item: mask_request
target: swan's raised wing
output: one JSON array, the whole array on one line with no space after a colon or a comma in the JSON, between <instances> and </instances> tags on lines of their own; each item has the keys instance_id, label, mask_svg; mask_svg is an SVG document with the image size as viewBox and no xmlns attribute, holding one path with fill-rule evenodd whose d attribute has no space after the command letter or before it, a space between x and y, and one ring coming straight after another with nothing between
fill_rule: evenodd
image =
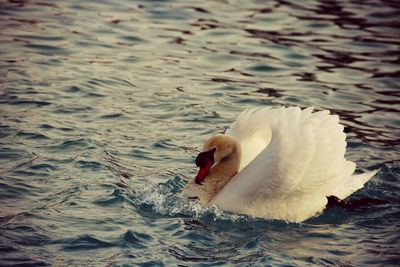
<instances>
[{"instance_id":1,"label":"swan's raised wing","mask_svg":"<svg viewBox=\"0 0 400 267\"><path fill-rule=\"evenodd\" d=\"M287 108L254 110L241 114L249 119L255 115L263 117L262 124L259 117L261 135L269 133L270 140L249 164L224 187L211 203L223 209L256 216L294 221L302 221L323 210L327 202L326 196L338 191L337 186L348 182L355 168L355 164L344 158L346 144L343 126L339 124L339 119L337 115L330 115L328 110L312 113L312 108L302 109L294 107ZM259 142L252 140L247 140L252 134L243 134L235 122L227 133L237 137L242 145ZM361 187L343 189L342 196L346 197L355 190ZM247 148L241 147L248 153ZM262 126L267 129L261 130ZM257 134L257 130L252 135Z\"/></svg>"},{"instance_id":2,"label":"swan's raised wing","mask_svg":"<svg viewBox=\"0 0 400 267\"><path fill-rule=\"evenodd\" d=\"M269 107L261 109L252 109L243 111L238 117L235 122L233 122L227 130L225 134L235 137L240 142L242 150L241 163L239 168L239 172L250 163L269 143L271 139L271 133L270 129L265 121L266 117L273 117L272 114L277 110L271 110Z\"/></svg>"}]
</instances>

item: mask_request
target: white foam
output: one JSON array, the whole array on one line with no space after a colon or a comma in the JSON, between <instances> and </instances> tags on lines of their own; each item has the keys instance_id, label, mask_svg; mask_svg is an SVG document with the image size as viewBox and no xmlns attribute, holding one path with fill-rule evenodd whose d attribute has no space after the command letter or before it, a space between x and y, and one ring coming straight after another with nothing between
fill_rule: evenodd
<instances>
[{"instance_id":1,"label":"white foam","mask_svg":"<svg viewBox=\"0 0 400 267\"><path fill-rule=\"evenodd\" d=\"M190 200L183 196L178 192L183 188L181 188L171 187L171 180L166 183L160 184L152 184L147 180L144 185L138 187L132 190L131 199L136 207L144 209L145 208L149 208L156 213L163 215L172 217L179 216L190 217L198 219L210 216L215 220L225 220L234 221L246 219L249 217L243 215L228 213L215 207L206 207L202 205L196 200Z\"/></svg>"}]
</instances>

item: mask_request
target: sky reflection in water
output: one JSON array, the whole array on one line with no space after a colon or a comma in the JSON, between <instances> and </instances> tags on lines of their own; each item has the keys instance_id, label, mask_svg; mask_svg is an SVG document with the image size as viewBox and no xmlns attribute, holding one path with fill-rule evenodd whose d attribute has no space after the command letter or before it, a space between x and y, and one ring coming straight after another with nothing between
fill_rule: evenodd
<instances>
[{"instance_id":1,"label":"sky reflection in water","mask_svg":"<svg viewBox=\"0 0 400 267\"><path fill-rule=\"evenodd\" d=\"M395 1L207 1L199 3L180 1L77 1L57 2L45 1L0 1L0 74L0 206L0 265L53 265L110 266L135 265L151 266L196 265L279 265L302 266L363 265L372 264L389 266L399 264L399 159L400 5ZM348 135L347 159L357 161L360 171L382 167L381 173L352 197L374 197L388 200L391 204L352 211L331 208L320 216L300 224L260 220L202 207L184 200L176 194L195 173L193 161L204 140L212 134L223 131L241 110L247 108L279 105L314 106L317 110L328 109L339 115Z\"/></svg>"}]
</instances>

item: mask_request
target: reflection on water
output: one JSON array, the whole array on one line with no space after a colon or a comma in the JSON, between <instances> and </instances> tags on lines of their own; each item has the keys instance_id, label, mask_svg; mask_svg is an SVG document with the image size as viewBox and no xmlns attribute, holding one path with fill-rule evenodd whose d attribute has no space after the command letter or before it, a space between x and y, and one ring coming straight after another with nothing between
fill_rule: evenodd
<instances>
[{"instance_id":1,"label":"reflection on water","mask_svg":"<svg viewBox=\"0 0 400 267\"><path fill-rule=\"evenodd\" d=\"M182 1L97 1L65 2L0 0L0 143L0 198L1 250L0 265L141 265L145 266L180 265L320 265L396 265L400 256L398 252L399 182L400 74L399 25L400 5L395 1L378 0L358 1L209 1L198 3ZM345 211L333 208L301 225L267 221L205 208L180 198L179 191L195 173L193 159L205 139L210 135L224 130L243 108L266 106L291 105L328 109L339 115L348 135L348 158L359 163L360 170L381 168L381 173L353 197L375 197L390 201L388 205L353 211Z\"/></svg>"}]
</instances>

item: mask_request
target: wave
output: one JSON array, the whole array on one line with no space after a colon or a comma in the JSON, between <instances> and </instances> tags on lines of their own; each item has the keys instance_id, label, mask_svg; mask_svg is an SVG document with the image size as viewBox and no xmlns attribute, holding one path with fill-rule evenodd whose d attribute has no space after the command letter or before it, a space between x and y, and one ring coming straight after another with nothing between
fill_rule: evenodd
<instances>
[{"instance_id":1,"label":"wave","mask_svg":"<svg viewBox=\"0 0 400 267\"><path fill-rule=\"evenodd\" d=\"M218 207L205 207L196 200L189 200L180 193L186 183L181 177L177 176L163 183L153 184L149 181L145 180L144 184L138 187L133 189L129 195L129 199L135 207L143 211L151 211L164 216L175 217L188 217L196 219L236 221L251 220L255 220L247 216L227 212L217 208Z\"/></svg>"}]
</instances>

